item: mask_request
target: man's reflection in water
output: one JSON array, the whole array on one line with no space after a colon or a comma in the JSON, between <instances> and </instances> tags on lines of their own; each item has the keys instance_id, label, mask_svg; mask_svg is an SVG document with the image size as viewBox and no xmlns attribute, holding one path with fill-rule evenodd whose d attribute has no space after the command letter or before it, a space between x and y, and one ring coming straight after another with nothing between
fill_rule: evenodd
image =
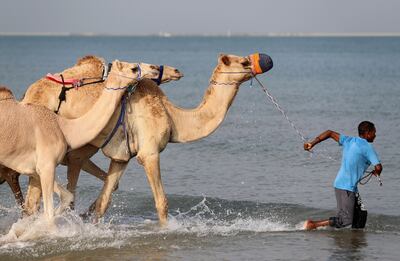
<instances>
[{"instance_id":1,"label":"man's reflection in water","mask_svg":"<svg viewBox=\"0 0 400 261\"><path fill-rule=\"evenodd\" d=\"M332 231L329 237L333 238L335 244L335 248L333 249L332 254L328 260L363 260L366 258L364 249L368 246L365 233L363 230L342 230L340 231Z\"/></svg>"}]
</instances>

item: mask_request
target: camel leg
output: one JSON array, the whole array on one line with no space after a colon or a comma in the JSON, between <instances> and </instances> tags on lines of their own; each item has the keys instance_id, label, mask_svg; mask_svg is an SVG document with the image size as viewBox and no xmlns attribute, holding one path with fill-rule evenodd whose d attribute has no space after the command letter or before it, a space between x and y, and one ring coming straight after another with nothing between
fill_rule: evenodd
<instances>
[{"instance_id":1,"label":"camel leg","mask_svg":"<svg viewBox=\"0 0 400 261\"><path fill-rule=\"evenodd\" d=\"M6 180L14 195L16 201L19 206L23 209L23 201L24 201L19 182L19 178L20 174L11 169L4 166L0 165L0 184L4 183Z\"/></svg>"},{"instance_id":2,"label":"camel leg","mask_svg":"<svg viewBox=\"0 0 400 261\"><path fill-rule=\"evenodd\" d=\"M75 194L81 168L82 168L83 162L87 160L92 156L98 151L98 148L94 146L90 145L85 145L85 146L79 149L72 151L71 152L67 154L67 179L68 181L67 188L73 195L75 199ZM71 209L75 208L74 207L74 202L72 202L71 205Z\"/></svg>"},{"instance_id":3,"label":"camel leg","mask_svg":"<svg viewBox=\"0 0 400 261\"><path fill-rule=\"evenodd\" d=\"M152 153L148 156L138 155L138 162L143 165L148 179L149 184L150 184L155 202L155 206L157 210L160 224L163 226L167 224L168 206L168 201L165 195L161 178L159 159L159 154Z\"/></svg>"},{"instance_id":4,"label":"camel leg","mask_svg":"<svg viewBox=\"0 0 400 261\"><path fill-rule=\"evenodd\" d=\"M108 174L105 172L92 161L89 159L85 161L84 161L81 169L92 175L104 181L106 180ZM119 182L118 184L118 182L115 184L114 191L118 189Z\"/></svg>"},{"instance_id":5,"label":"camel leg","mask_svg":"<svg viewBox=\"0 0 400 261\"><path fill-rule=\"evenodd\" d=\"M9 172L5 176L8 183L14 195L16 201L19 206L23 209L24 200L23 197L20 186L19 182L19 178L20 174L10 169L9 168Z\"/></svg>"},{"instance_id":6,"label":"camel leg","mask_svg":"<svg viewBox=\"0 0 400 261\"><path fill-rule=\"evenodd\" d=\"M40 204L40 199L42 191L41 190L40 180L39 177L29 176L29 181L27 193L24 205L24 209L23 214L28 216L34 214L39 210Z\"/></svg>"},{"instance_id":7,"label":"camel leg","mask_svg":"<svg viewBox=\"0 0 400 261\"><path fill-rule=\"evenodd\" d=\"M82 166L82 170L98 178L103 181L106 179L107 173L104 171L93 162L89 159L85 161L84 161Z\"/></svg>"},{"instance_id":8,"label":"camel leg","mask_svg":"<svg viewBox=\"0 0 400 261\"><path fill-rule=\"evenodd\" d=\"M60 185L56 182L54 182L54 192L55 192L59 195L60 199L60 205L56 210L56 214L58 215L65 211L64 210L70 206L73 201L73 194L62 186Z\"/></svg>"},{"instance_id":9,"label":"camel leg","mask_svg":"<svg viewBox=\"0 0 400 261\"><path fill-rule=\"evenodd\" d=\"M39 179L31 176L29 178L28 192L27 193L25 204L21 203L23 207L23 214L28 216L36 213L40 206L40 198L42 193L40 181ZM60 206L57 210L57 214L61 214L71 203L73 200L73 195L67 190L56 182L54 182L54 192L56 192L60 198ZM22 194L21 197L22 199Z\"/></svg>"},{"instance_id":10,"label":"camel leg","mask_svg":"<svg viewBox=\"0 0 400 261\"><path fill-rule=\"evenodd\" d=\"M78 161L76 162L72 162L68 161L67 168L67 181L68 179L67 187L68 191L69 191L72 193L73 197L73 199L70 205L71 209L74 209L74 205L75 195L77 184L79 178L79 174L82 166L82 162Z\"/></svg>"},{"instance_id":11,"label":"camel leg","mask_svg":"<svg viewBox=\"0 0 400 261\"><path fill-rule=\"evenodd\" d=\"M55 166L51 164L47 163L42 167L38 167L37 171L40 177L40 184L42 189L44 213L48 221L50 222L53 220L54 216L54 209L53 194L54 190L55 174Z\"/></svg>"},{"instance_id":12,"label":"camel leg","mask_svg":"<svg viewBox=\"0 0 400 261\"><path fill-rule=\"evenodd\" d=\"M129 162L119 162L111 160L108 174L106 177L101 193L95 203L90 206L89 213L93 211L95 205L95 222L97 222L97 219L103 216L109 205L111 201L111 195L114 190L115 186L119 181L125 170Z\"/></svg>"}]
</instances>

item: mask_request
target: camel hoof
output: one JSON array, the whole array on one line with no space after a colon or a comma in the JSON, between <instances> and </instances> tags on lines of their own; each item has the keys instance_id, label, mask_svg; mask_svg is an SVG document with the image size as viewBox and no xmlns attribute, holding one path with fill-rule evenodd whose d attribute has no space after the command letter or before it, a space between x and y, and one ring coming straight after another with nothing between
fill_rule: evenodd
<instances>
[{"instance_id":1,"label":"camel hoof","mask_svg":"<svg viewBox=\"0 0 400 261\"><path fill-rule=\"evenodd\" d=\"M98 224L99 222L99 218L96 216L94 216L91 221L92 224Z\"/></svg>"},{"instance_id":2,"label":"camel hoof","mask_svg":"<svg viewBox=\"0 0 400 261\"><path fill-rule=\"evenodd\" d=\"M91 215L92 214L88 211L86 212L78 215L83 219L81 220L88 221L90 219Z\"/></svg>"},{"instance_id":3,"label":"camel hoof","mask_svg":"<svg viewBox=\"0 0 400 261\"><path fill-rule=\"evenodd\" d=\"M87 222L91 222L89 223L95 224L99 223L99 217L98 219L97 215L93 215L93 213L89 211L86 212L79 215L82 219L83 220Z\"/></svg>"}]
</instances>

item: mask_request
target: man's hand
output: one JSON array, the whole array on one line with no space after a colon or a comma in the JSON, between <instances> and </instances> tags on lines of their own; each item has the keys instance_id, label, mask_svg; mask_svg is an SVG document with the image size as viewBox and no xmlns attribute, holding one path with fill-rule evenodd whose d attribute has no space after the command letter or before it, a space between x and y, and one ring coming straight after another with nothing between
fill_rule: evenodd
<instances>
[{"instance_id":1,"label":"man's hand","mask_svg":"<svg viewBox=\"0 0 400 261\"><path fill-rule=\"evenodd\" d=\"M304 150L309 151L312 149L313 145L311 142L306 142L308 143L304 143Z\"/></svg>"},{"instance_id":2,"label":"man's hand","mask_svg":"<svg viewBox=\"0 0 400 261\"><path fill-rule=\"evenodd\" d=\"M374 167L373 174L373 175L377 176L381 176L380 175L383 169L382 164L378 164Z\"/></svg>"}]
</instances>

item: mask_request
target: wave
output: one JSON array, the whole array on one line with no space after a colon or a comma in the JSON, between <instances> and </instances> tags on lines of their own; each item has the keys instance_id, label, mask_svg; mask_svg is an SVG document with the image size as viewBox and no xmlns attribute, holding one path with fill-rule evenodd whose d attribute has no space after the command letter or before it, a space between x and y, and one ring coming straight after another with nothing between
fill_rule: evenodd
<instances>
[{"instance_id":1,"label":"wave","mask_svg":"<svg viewBox=\"0 0 400 261\"><path fill-rule=\"evenodd\" d=\"M170 208L169 220L167 226L161 228L158 224L151 196L137 197L133 205L125 204L119 210L112 209L100 223L95 225L82 220L76 212L70 211L55 217L55 226L48 227L41 215L20 219L9 227L9 231L0 237L0 257L39 257L44 255L66 253L72 251L83 251L101 248L124 248L156 241L168 236L176 238L186 238L195 239L211 237L232 237L237 235L273 233L302 233L304 220L309 217L316 218L329 217L333 212L328 210L309 208L301 205L281 203L264 203L249 201L232 201L215 198L173 195L169 196ZM365 231L376 233L399 233L400 218L396 216L370 214ZM2 209L2 215L0 226L9 225L3 222L7 216L15 217L18 209Z\"/></svg>"}]
</instances>

